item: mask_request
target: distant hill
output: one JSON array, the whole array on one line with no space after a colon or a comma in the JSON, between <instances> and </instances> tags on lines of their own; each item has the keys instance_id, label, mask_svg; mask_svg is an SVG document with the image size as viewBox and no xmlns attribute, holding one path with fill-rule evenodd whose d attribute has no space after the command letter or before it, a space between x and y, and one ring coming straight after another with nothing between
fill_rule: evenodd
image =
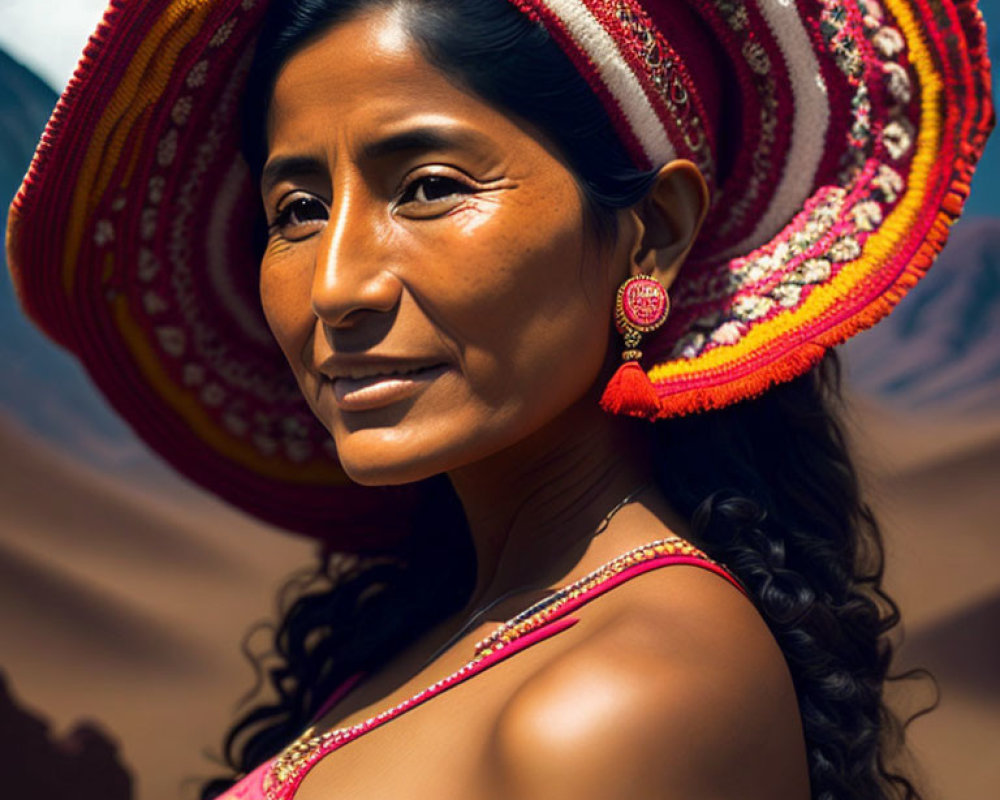
<instances>
[{"instance_id":1,"label":"distant hill","mask_svg":"<svg viewBox=\"0 0 1000 800\"><path fill-rule=\"evenodd\" d=\"M87 719L118 740L120 755L135 776L135 800L176 800L196 797L195 785L183 781L219 772L202 754L211 747L213 753L233 715L234 701L253 684L253 675L239 644L252 623L272 617L276 590L288 574L311 563L313 546L309 540L284 535L190 487L175 485L170 492L145 490L89 467L13 427L0 415L0 674L5 674L24 705L40 714L59 735ZM0 733L9 739L11 731L0 700ZM32 798L5 783L1 796ZM254 641L266 650L266 635Z\"/></svg>"},{"instance_id":2,"label":"distant hill","mask_svg":"<svg viewBox=\"0 0 1000 800\"><path fill-rule=\"evenodd\" d=\"M859 392L911 411L936 411L958 416L969 414L1000 414L1000 218L972 218L958 222L944 251L917 288L910 292L886 320L856 337L844 347L852 385Z\"/></svg>"}]
</instances>

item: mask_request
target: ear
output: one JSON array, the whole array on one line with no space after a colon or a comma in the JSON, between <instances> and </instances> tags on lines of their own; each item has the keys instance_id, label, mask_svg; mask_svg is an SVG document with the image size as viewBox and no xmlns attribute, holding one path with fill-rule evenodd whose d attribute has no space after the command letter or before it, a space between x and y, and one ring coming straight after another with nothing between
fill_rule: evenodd
<instances>
[{"instance_id":1,"label":"ear","mask_svg":"<svg viewBox=\"0 0 1000 800\"><path fill-rule=\"evenodd\" d=\"M699 169L689 160L675 160L662 167L646 197L626 212L633 217L635 235L630 254L630 275L645 274L651 275L669 288L675 279L697 236L708 210L709 200L707 184Z\"/></svg>"}]
</instances>

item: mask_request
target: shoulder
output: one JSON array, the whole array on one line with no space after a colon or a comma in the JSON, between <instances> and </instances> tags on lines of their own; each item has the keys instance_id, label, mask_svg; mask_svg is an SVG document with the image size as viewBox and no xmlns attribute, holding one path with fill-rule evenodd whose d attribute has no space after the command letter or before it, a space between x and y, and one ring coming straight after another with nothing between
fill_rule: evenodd
<instances>
[{"instance_id":1,"label":"shoulder","mask_svg":"<svg viewBox=\"0 0 1000 800\"><path fill-rule=\"evenodd\" d=\"M496 723L490 754L492 778L505 788L501 795L522 800L596 799L669 800L673 799L808 797L804 749L796 699L784 659L764 623L748 600L717 576L695 567L675 567L651 572L606 596L616 602L605 607L575 644L531 676L507 702Z\"/></svg>"}]
</instances>

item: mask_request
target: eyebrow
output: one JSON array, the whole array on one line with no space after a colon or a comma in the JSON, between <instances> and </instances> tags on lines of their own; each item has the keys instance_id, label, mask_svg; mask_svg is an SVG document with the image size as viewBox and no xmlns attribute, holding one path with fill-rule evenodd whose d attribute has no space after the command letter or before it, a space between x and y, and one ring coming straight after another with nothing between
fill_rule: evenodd
<instances>
[{"instance_id":1,"label":"eyebrow","mask_svg":"<svg viewBox=\"0 0 1000 800\"><path fill-rule=\"evenodd\" d=\"M475 132L449 129L438 127L419 127L370 142L361 149L361 159L369 161L379 160L401 152L457 149L482 145L485 139ZM283 180L317 174L325 168L320 159L309 156L280 156L268 161L261 173L261 187L265 189Z\"/></svg>"},{"instance_id":2,"label":"eyebrow","mask_svg":"<svg viewBox=\"0 0 1000 800\"><path fill-rule=\"evenodd\" d=\"M298 177L318 174L323 168L320 160L310 156L279 156L268 161L262 170L260 182L261 189L267 189L282 181Z\"/></svg>"},{"instance_id":3,"label":"eyebrow","mask_svg":"<svg viewBox=\"0 0 1000 800\"><path fill-rule=\"evenodd\" d=\"M479 143L480 137L470 132L427 126L404 131L372 142L364 146L361 152L362 157L367 160L376 160L405 151L418 150L437 150L454 149Z\"/></svg>"}]
</instances>

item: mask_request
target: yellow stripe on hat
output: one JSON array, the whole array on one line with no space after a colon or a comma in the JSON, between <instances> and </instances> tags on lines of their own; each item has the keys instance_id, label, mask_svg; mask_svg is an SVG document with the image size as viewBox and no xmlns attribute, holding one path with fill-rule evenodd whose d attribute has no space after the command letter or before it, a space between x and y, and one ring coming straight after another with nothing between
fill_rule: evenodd
<instances>
[{"instance_id":1,"label":"yellow stripe on hat","mask_svg":"<svg viewBox=\"0 0 1000 800\"><path fill-rule=\"evenodd\" d=\"M122 75L111 99L89 137L89 147L83 156L80 172L76 181L70 208L62 267L62 283L68 295L74 286L76 266L84 234L94 210L107 192L111 176L125 154L128 142L135 126L161 96L175 75L176 64L179 54L203 28L205 20L211 10L211 0L175 0L153 25ZM140 136L132 139L133 152L150 145Z\"/></svg>"},{"instance_id":2,"label":"yellow stripe on hat","mask_svg":"<svg viewBox=\"0 0 1000 800\"><path fill-rule=\"evenodd\" d=\"M671 361L650 369L649 376L654 383L673 383L680 386L686 378L697 378L715 370L723 370L754 356L768 345L823 316L871 278L873 270L865 265L884 263L907 235L925 206L928 179L938 157L942 128L941 99L943 84L933 59L920 33L920 26L905 0L886 0L906 39L911 63L918 73L921 92L921 118L904 196L876 232L866 240L860 257L844 264L839 272L829 283L815 287L800 307L752 327L737 344L716 347L693 359Z\"/></svg>"}]
</instances>

